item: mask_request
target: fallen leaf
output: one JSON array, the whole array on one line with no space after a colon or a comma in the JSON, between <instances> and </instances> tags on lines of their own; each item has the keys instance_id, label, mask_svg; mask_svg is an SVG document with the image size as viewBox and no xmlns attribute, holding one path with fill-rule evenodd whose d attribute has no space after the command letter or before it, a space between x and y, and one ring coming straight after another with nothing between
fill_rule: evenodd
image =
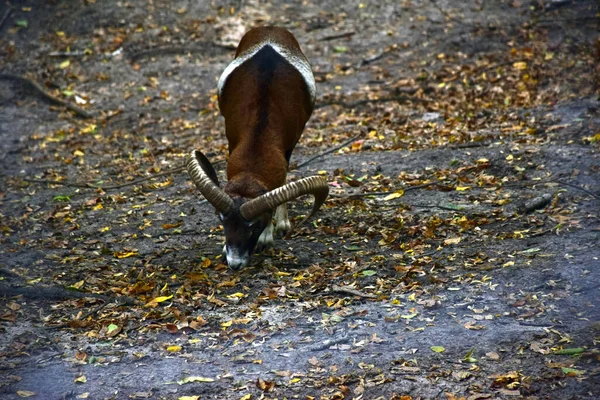
<instances>
[{"instance_id":1,"label":"fallen leaf","mask_svg":"<svg viewBox=\"0 0 600 400\"><path fill-rule=\"evenodd\" d=\"M205 383L213 382L216 381L212 378L197 376L189 376L187 377L186 377L176 382L180 385L196 382Z\"/></svg>"}]
</instances>

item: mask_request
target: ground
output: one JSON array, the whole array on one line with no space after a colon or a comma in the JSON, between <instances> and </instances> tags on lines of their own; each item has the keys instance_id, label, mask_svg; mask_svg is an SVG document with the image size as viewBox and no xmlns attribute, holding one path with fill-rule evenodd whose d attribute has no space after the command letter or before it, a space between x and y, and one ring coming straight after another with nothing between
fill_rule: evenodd
<instances>
[{"instance_id":1,"label":"ground","mask_svg":"<svg viewBox=\"0 0 600 400\"><path fill-rule=\"evenodd\" d=\"M4 2L0 8L0 393L1 398L71 399L75 398L328 399L594 399L600 397L600 216L600 63L599 6L593 0L433 1L235 1L95 0L31 2ZM224 235L212 207L204 202L180 167L185 154L195 147L204 151L224 174L227 150L216 100L216 82L245 29L262 24L285 26L295 34L314 69L319 91L316 109L292 158L288 181L320 173L331 184L330 198L315 218L255 257L250 267L238 272L227 269L220 254ZM296 222L310 210L310 197L289 205Z\"/></svg>"}]
</instances>

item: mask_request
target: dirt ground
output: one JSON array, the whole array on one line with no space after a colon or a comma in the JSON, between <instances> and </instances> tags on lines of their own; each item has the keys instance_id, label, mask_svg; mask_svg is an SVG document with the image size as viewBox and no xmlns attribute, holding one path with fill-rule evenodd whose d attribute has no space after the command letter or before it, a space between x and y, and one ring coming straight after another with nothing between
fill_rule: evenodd
<instances>
[{"instance_id":1,"label":"dirt ground","mask_svg":"<svg viewBox=\"0 0 600 400\"><path fill-rule=\"evenodd\" d=\"M42 1L2 2L0 9L0 395L1 399L142 399L600 399L600 9L594 0L451 1L447 0L319 1L56 0ZM244 31L261 24L283 25L295 34L314 69L318 92L317 107L291 160L289 180L321 173L331 183L330 197L315 219L256 256L249 268L233 273L220 256L224 235L213 209L200 197L180 165L191 148L202 149L224 174L227 150L216 100L216 82ZM297 221L310 210L310 198L290 203L290 213Z\"/></svg>"}]
</instances>

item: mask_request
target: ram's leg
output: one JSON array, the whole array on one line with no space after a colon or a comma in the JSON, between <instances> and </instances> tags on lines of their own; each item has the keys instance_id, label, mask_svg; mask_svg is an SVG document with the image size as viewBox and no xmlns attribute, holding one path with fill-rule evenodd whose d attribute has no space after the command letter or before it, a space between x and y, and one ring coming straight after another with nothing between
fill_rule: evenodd
<instances>
[{"instance_id":1,"label":"ram's leg","mask_svg":"<svg viewBox=\"0 0 600 400\"><path fill-rule=\"evenodd\" d=\"M269 223L260 236L257 243L257 251L261 251L265 248L272 246L274 242L273 235L273 224Z\"/></svg>"},{"instance_id":2,"label":"ram's leg","mask_svg":"<svg viewBox=\"0 0 600 400\"><path fill-rule=\"evenodd\" d=\"M287 207L286 202L277 208L275 214L275 231L278 236L283 236L291 231L291 226L288 215L287 211Z\"/></svg>"}]
</instances>

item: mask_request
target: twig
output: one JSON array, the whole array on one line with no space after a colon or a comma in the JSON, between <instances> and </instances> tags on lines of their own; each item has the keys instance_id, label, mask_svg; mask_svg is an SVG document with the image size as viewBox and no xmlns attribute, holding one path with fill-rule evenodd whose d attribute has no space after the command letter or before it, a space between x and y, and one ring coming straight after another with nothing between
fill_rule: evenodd
<instances>
[{"instance_id":1,"label":"twig","mask_svg":"<svg viewBox=\"0 0 600 400\"><path fill-rule=\"evenodd\" d=\"M355 296L366 298L376 299L377 297L376 295L367 293L364 293L360 291L347 286L343 286L333 285L331 289L333 292L340 293L349 294Z\"/></svg>"},{"instance_id":2,"label":"twig","mask_svg":"<svg viewBox=\"0 0 600 400\"><path fill-rule=\"evenodd\" d=\"M85 55L85 51L69 51L63 52L59 51L55 51L48 54L49 57L81 57Z\"/></svg>"},{"instance_id":3,"label":"twig","mask_svg":"<svg viewBox=\"0 0 600 400\"><path fill-rule=\"evenodd\" d=\"M435 0L430 0L434 7L435 8L445 17L449 20L457 23L466 27L473 28L478 28L476 25L470 24L462 21L451 16L444 10L441 7Z\"/></svg>"},{"instance_id":4,"label":"twig","mask_svg":"<svg viewBox=\"0 0 600 400\"><path fill-rule=\"evenodd\" d=\"M51 180L36 179L28 178L23 178L24 181L36 183L40 183L53 184L71 187L87 188L107 190L111 190L118 189L124 187L138 184L149 180L155 178L183 171L185 168L184 166L180 166L170 170L159 173L133 181L120 184L106 186L98 185L94 185L90 183L77 183L65 181Z\"/></svg>"},{"instance_id":5,"label":"twig","mask_svg":"<svg viewBox=\"0 0 600 400\"><path fill-rule=\"evenodd\" d=\"M10 15L12 12L12 7L9 6L7 10L0 20L0 29L1 29L4 23Z\"/></svg>"},{"instance_id":6,"label":"twig","mask_svg":"<svg viewBox=\"0 0 600 400\"><path fill-rule=\"evenodd\" d=\"M372 196L386 196L392 194L397 191L402 190L405 192L411 191L436 185L442 185L438 182L430 182L425 184L412 186L402 187L398 188L394 188L389 191L383 192L368 192L356 193L343 196L330 195L330 197L347 198L351 199L356 198Z\"/></svg>"},{"instance_id":7,"label":"twig","mask_svg":"<svg viewBox=\"0 0 600 400\"><path fill-rule=\"evenodd\" d=\"M536 210L544 207L552 201L553 195L548 193L542 195L534 198L528 201L523 205L521 210L525 213L529 213Z\"/></svg>"},{"instance_id":8,"label":"twig","mask_svg":"<svg viewBox=\"0 0 600 400\"><path fill-rule=\"evenodd\" d=\"M577 189L591 196L597 200L600 200L600 196L599 196L592 192L588 190L578 186L577 185L562 181L556 180L555 180L554 180L548 182L551 182Z\"/></svg>"},{"instance_id":9,"label":"twig","mask_svg":"<svg viewBox=\"0 0 600 400\"><path fill-rule=\"evenodd\" d=\"M329 35L325 36L319 39L319 40L324 41L328 41L341 38L350 37L352 36L357 32L353 31L347 31L349 32L345 32Z\"/></svg>"},{"instance_id":10,"label":"twig","mask_svg":"<svg viewBox=\"0 0 600 400\"><path fill-rule=\"evenodd\" d=\"M368 65L378 60L382 59L385 55L389 54L389 51L383 51L384 50L381 51L375 55L370 57L364 58L358 63L357 68L360 68L366 65Z\"/></svg>"},{"instance_id":11,"label":"twig","mask_svg":"<svg viewBox=\"0 0 600 400\"><path fill-rule=\"evenodd\" d=\"M320 108L329 106L334 105L339 105L348 108L353 108L363 104L374 103L397 102L412 102L429 103L430 100L418 98L402 95L398 96L386 97L375 99L367 99L359 100L354 102L348 103L340 101L333 101L324 103L320 103L315 106L315 108Z\"/></svg>"},{"instance_id":12,"label":"twig","mask_svg":"<svg viewBox=\"0 0 600 400\"><path fill-rule=\"evenodd\" d=\"M314 346L309 347L308 350L311 351L318 351L325 350L335 345L346 343L350 340L350 337L348 335L335 339L326 340L321 343Z\"/></svg>"},{"instance_id":13,"label":"twig","mask_svg":"<svg viewBox=\"0 0 600 400\"><path fill-rule=\"evenodd\" d=\"M460 144L459 145L447 146L447 148L452 149L460 149L475 148L484 147L488 146L492 144L492 142L488 142L483 141L479 142L472 142Z\"/></svg>"},{"instance_id":14,"label":"twig","mask_svg":"<svg viewBox=\"0 0 600 400\"><path fill-rule=\"evenodd\" d=\"M570 187L581 191L591 196L597 200L600 200L600 196L584 188L578 186L574 184L554 179L550 179L546 180L534 181L515 183L516 184L500 185L492 185L500 189L504 188L517 187L523 187L532 186L540 184L554 183L557 184Z\"/></svg>"},{"instance_id":15,"label":"twig","mask_svg":"<svg viewBox=\"0 0 600 400\"><path fill-rule=\"evenodd\" d=\"M438 205L434 205L414 204L410 204L408 205L412 207L423 208L436 208L438 209L456 212L466 211L463 209L449 207Z\"/></svg>"},{"instance_id":16,"label":"twig","mask_svg":"<svg viewBox=\"0 0 600 400\"><path fill-rule=\"evenodd\" d=\"M53 184L65 186L69 187L88 188L98 189L97 188L99 187L88 183L75 183L66 181L50 180L40 179L28 178L26 177L21 179L23 179L23 181L34 183L38 183Z\"/></svg>"},{"instance_id":17,"label":"twig","mask_svg":"<svg viewBox=\"0 0 600 400\"><path fill-rule=\"evenodd\" d=\"M364 132L361 132L345 142L326 151L310 158L304 162L296 166L294 169L299 169L305 166L313 161L326 155L334 152L350 144L357 140L364 135Z\"/></svg>"},{"instance_id":18,"label":"twig","mask_svg":"<svg viewBox=\"0 0 600 400\"><path fill-rule=\"evenodd\" d=\"M131 54L129 57L133 62L143 58L152 57L159 55L171 55L175 54L198 53L205 53L209 47L222 48L229 50L235 50L235 47L212 42L214 43L199 43L193 46L178 46L160 47L139 51Z\"/></svg>"},{"instance_id":19,"label":"twig","mask_svg":"<svg viewBox=\"0 0 600 400\"><path fill-rule=\"evenodd\" d=\"M0 79L8 80L12 80L19 81L28 85L34 89L44 98L53 103L61 105L74 112L80 116L86 118L92 118L93 116L91 113L69 102L64 101L56 97L45 91L45 90L41 85L34 81L24 76L15 75L11 74L0 74Z\"/></svg>"}]
</instances>

